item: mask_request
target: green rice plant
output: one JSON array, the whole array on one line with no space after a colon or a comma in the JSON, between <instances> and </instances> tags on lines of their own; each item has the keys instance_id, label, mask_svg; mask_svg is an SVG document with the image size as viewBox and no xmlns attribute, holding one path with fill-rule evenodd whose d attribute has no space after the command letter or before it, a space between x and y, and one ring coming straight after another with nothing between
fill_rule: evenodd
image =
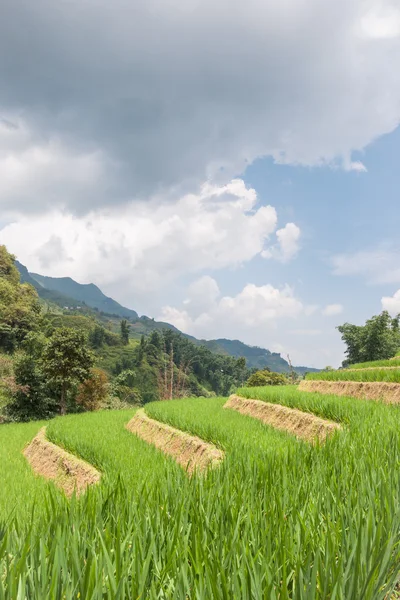
<instances>
[{"instance_id":1,"label":"green rice plant","mask_svg":"<svg viewBox=\"0 0 400 600\"><path fill-rule=\"evenodd\" d=\"M345 369L341 370L323 371L316 373L308 373L305 378L308 380L336 381L380 382L400 383L400 367L398 368L374 368L347 370Z\"/></svg>"},{"instance_id":2,"label":"green rice plant","mask_svg":"<svg viewBox=\"0 0 400 600\"><path fill-rule=\"evenodd\" d=\"M125 430L124 426L135 411L89 413L58 418L48 423L49 438L92 463L103 473L101 484L88 490L84 496L66 501L50 484L42 483L47 492L40 499L43 519L30 523L24 519L25 510L20 502L12 519L0 525L0 600L26 598L33 600L70 598L111 599L214 599L329 600L384 600L395 587L400 565L400 488L398 472L400 461L400 407L340 397L298 392L293 386L239 389L241 395L296 408L341 422L345 427L321 445L311 445L224 407L225 398L191 399L146 404L145 411L151 417L198 435L224 449L227 456L219 468L191 478L171 459ZM17 430L0 439L10 443L17 453L36 429L19 434ZM13 494L11 478L6 493ZM12 461L4 470L15 468Z\"/></svg>"},{"instance_id":3,"label":"green rice plant","mask_svg":"<svg viewBox=\"0 0 400 600\"><path fill-rule=\"evenodd\" d=\"M396 357L391 359L385 360L380 360L361 363L352 364L347 367L350 369L363 369L377 367L400 367L400 355L396 355Z\"/></svg>"}]
</instances>

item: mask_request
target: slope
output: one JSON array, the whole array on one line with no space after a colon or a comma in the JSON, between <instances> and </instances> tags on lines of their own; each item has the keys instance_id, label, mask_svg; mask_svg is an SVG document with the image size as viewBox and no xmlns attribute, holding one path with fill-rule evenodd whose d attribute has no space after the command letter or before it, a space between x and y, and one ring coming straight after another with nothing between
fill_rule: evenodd
<instances>
[{"instance_id":1,"label":"slope","mask_svg":"<svg viewBox=\"0 0 400 600\"><path fill-rule=\"evenodd\" d=\"M36 288L40 297L47 302L51 302L62 308L67 307L71 308L84 307L112 316L128 318L131 322L130 336L139 339L142 335L146 337L156 330L168 329L180 333L176 327L168 323L156 321L144 315L139 318L136 311L122 306L116 301L104 295L102 291L94 284L80 284L68 277L66 278L48 277L29 272L25 266L16 261L16 265L20 272L22 282L28 282ZM212 340L201 340L186 334L182 334L196 345L204 346L214 353L237 358L244 357L249 368L261 369L266 368L279 373L286 373L290 370L288 362L279 354L260 347L250 346L238 340L232 340L223 338ZM318 369L295 365L294 370L301 376L306 372L318 372ZM93 316L104 323L101 315L93 313ZM120 321L116 321L112 330L117 331Z\"/></svg>"},{"instance_id":2,"label":"slope","mask_svg":"<svg viewBox=\"0 0 400 600\"><path fill-rule=\"evenodd\" d=\"M139 317L136 311L124 307L110 297L105 296L97 286L93 284L82 284L78 283L69 277L64 277L60 278L43 276L35 273L30 273L31 278L38 283L41 287L74 299L100 311L118 316L135 320Z\"/></svg>"}]
</instances>

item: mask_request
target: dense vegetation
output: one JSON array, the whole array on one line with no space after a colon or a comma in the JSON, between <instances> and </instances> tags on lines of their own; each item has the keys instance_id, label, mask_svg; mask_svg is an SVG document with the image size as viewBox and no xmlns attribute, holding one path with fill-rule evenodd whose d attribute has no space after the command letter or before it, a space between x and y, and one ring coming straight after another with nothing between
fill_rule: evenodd
<instances>
[{"instance_id":1,"label":"dense vegetation","mask_svg":"<svg viewBox=\"0 0 400 600\"><path fill-rule=\"evenodd\" d=\"M28 281L29 274L24 275L25 283L21 283L15 260L3 245L0 249L0 414L4 418L24 421L35 418L49 418L59 413L117 407L182 396L208 396L218 394L225 395L246 381L250 373L243 358L215 354L203 346L196 345L173 329L153 330L149 336L136 341L131 339L133 324L125 318L120 320L100 314L85 306L54 310L54 299L40 303L37 291ZM103 296L96 286L89 286L89 291L95 299Z\"/></svg>"},{"instance_id":2,"label":"dense vegetation","mask_svg":"<svg viewBox=\"0 0 400 600\"><path fill-rule=\"evenodd\" d=\"M392 358L400 348L400 314L393 319L386 310L366 321L365 325L361 326L345 323L337 328L342 335L342 339L346 345L346 360L342 366L348 366L354 363L363 363L371 361L383 360Z\"/></svg>"},{"instance_id":3,"label":"dense vegetation","mask_svg":"<svg viewBox=\"0 0 400 600\"><path fill-rule=\"evenodd\" d=\"M21 281L31 284L37 291L41 301L49 312L58 314L68 312L76 316L82 314L93 318L115 332L119 331L121 317L129 320L130 330L130 338L138 340L143 336L147 337L154 331L162 332L165 328L180 333L173 325L155 320L145 316L138 317L136 312L121 305L111 298L104 295L98 287L92 284L80 284L70 278L45 277L34 273L29 273L25 266L15 261L21 275ZM250 346L238 340L221 339L211 340L199 340L191 336L185 335L194 344L208 348L213 353L240 358L244 357L248 368L267 369L277 372L286 373L292 370L289 364L279 353L275 353L263 348ZM295 372L302 376L306 371L318 371L308 367L294 367Z\"/></svg>"},{"instance_id":4,"label":"dense vegetation","mask_svg":"<svg viewBox=\"0 0 400 600\"><path fill-rule=\"evenodd\" d=\"M81 456L103 471L102 483L78 501L67 502L57 490L45 495L43 481L30 474L19 451L40 424L13 425L0 428L0 476L4 501L0 500L0 521L8 520L1 539L2 573L0 580L0 597L39 600L46 598L233 598L289 600L331 599L382 600L389 596L397 578L400 557L399 486L397 465L400 459L400 414L396 407L371 402L296 392L292 387L277 387L242 389L240 394L305 410L342 423L346 428L321 446L312 446L223 407L225 399L190 399L148 404L145 409L150 416L198 435L217 444L227 453L224 463L206 476L189 478L176 463L126 431L124 426L134 411L111 411L71 415L48 423L49 438ZM30 491L23 502L19 494L24 488ZM16 508L9 521L14 499Z\"/></svg>"}]
</instances>

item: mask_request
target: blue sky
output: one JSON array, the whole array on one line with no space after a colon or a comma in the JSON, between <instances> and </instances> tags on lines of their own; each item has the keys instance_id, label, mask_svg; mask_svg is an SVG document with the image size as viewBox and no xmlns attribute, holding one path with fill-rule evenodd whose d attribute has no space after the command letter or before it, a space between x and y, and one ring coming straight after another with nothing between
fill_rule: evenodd
<instances>
[{"instance_id":1,"label":"blue sky","mask_svg":"<svg viewBox=\"0 0 400 600\"><path fill-rule=\"evenodd\" d=\"M36 2L5 0L0 29L0 240L32 271L96 283L104 292L141 313L171 322L186 332L203 338L230 337L290 355L294 363L311 366L340 365L344 350L335 326L345 321L360 323L383 308L400 313L399 179L400 133L400 9L393 0L339 0L329 3L312 0L227 2L172 0L93 2L56 4L50 0ZM30 29L29 53L20 48L12 23Z\"/></svg>"}]
</instances>

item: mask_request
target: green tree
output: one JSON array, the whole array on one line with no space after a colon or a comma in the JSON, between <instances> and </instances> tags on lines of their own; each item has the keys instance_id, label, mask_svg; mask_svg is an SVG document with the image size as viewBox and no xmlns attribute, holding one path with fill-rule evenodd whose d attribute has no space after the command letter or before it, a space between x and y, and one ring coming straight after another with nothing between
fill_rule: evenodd
<instances>
[{"instance_id":1,"label":"green tree","mask_svg":"<svg viewBox=\"0 0 400 600\"><path fill-rule=\"evenodd\" d=\"M288 380L286 376L282 374L269 371L265 370L259 370L252 374L247 381L246 385L249 387L258 387L270 385L284 385L288 384Z\"/></svg>"},{"instance_id":2,"label":"green tree","mask_svg":"<svg viewBox=\"0 0 400 600\"><path fill-rule=\"evenodd\" d=\"M15 259L13 255L9 254L4 246L0 246L0 348L8 352L15 350L21 343L29 331L36 329L40 322L40 317L41 311L38 296L36 290L31 286L27 284L20 284L19 279L19 273L14 263Z\"/></svg>"},{"instance_id":3,"label":"green tree","mask_svg":"<svg viewBox=\"0 0 400 600\"><path fill-rule=\"evenodd\" d=\"M86 410L93 411L98 409L105 400L109 392L109 385L107 375L102 369L92 368L88 378L79 385L76 401L80 405Z\"/></svg>"},{"instance_id":4,"label":"green tree","mask_svg":"<svg viewBox=\"0 0 400 600\"><path fill-rule=\"evenodd\" d=\"M383 311L380 315L373 316L362 326L346 323L337 328L341 334L342 339L347 346L346 351L347 358L343 365L347 365L362 362L388 359L394 356L400 347L400 338L399 325L400 315L392 319L387 311Z\"/></svg>"},{"instance_id":5,"label":"green tree","mask_svg":"<svg viewBox=\"0 0 400 600\"><path fill-rule=\"evenodd\" d=\"M60 408L60 415L66 414L67 406L67 394L73 385L82 382L89 377L90 371L94 362L94 356L88 347L86 337L82 331L64 327L56 330L44 349L42 359L42 365L43 371L49 382L57 386L59 390Z\"/></svg>"},{"instance_id":6,"label":"green tree","mask_svg":"<svg viewBox=\"0 0 400 600\"><path fill-rule=\"evenodd\" d=\"M41 356L47 340L43 334L39 332L29 332L25 338L20 351L14 356L13 381L9 380L9 387L11 399L6 408L6 414L14 420L21 421L27 421L31 419L48 418L54 415L57 407L54 398L54 389L49 385L41 368Z\"/></svg>"},{"instance_id":7,"label":"green tree","mask_svg":"<svg viewBox=\"0 0 400 600\"><path fill-rule=\"evenodd\" d=\"M126 319L122 319L120 325L120 333L121 339L124 345L128 345L129 343L129 337L130 325Z\"/></svg>"}]
</instances>

